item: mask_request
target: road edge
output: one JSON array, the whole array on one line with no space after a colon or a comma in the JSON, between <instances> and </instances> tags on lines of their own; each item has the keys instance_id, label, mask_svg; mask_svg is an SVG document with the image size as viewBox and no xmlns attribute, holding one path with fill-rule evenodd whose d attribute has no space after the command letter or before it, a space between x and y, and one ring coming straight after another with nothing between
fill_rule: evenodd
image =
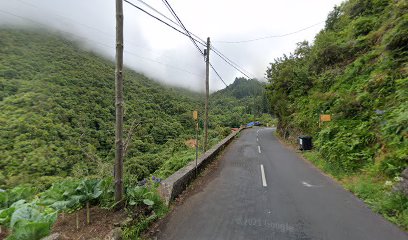
<instances>
[{"instance_id":1,"label":"road edge","mask_svg":"<svg viewBox=\"0 0 408 240\"><path fill-rule=\"evenodd\" d=\"M328 173L318 166L312 161L310 160L305 156L304 157L303 151L297 151L296 144L293 143L289 141L285 141L285 139L280 136L277 132L273 132L275 136L281 144L286 148L290 150L294 153L307 164L309 165L318 171L328 179L333 182L339 187L350 194L357 200L364 204L365 207L369 209L374 213L380 216L384 220L390 224L394 226L408 235L408 232L404 227L397 224L387 219L386 215L375 210L370 204L365 201L367 200L359 196L348 188L345 181L341 179L339 179L329 173Z\"/></svg>"},{"instance_id":2,"label":"road edge","mask_svg":"<svg viewBox=\"0 0 408 240\"><path fill-rule=\"evenodd\" d=\"M172 200L179 196L196 177L196 172L195 161L192 161L184 167L180 169L164 180L160 184L158 188L159 194L164 201L167 206L169 206ZM241 127L236 131L232 133L225 138L212 148L199 157L197 161L197 175L204 170L207 165L214 160L223 149L231 143L234 138L245 128Z\"/></svg>"}]
</instances>

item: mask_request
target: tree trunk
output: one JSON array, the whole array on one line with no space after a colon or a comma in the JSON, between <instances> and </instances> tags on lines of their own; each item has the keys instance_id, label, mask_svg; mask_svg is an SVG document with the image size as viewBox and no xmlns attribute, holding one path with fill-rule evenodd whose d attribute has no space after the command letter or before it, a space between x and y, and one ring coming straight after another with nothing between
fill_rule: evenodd
<instances>
[{"instance_id":1,"label":"tree trunk","mask_svg":"<svg viewBox=\"0 0 408 240\"><path fill-rule=\"evenodd\" d=\"M86 205L86 213L87 223L89 226L90 222L90 213L89 202L87 202Z\"/></svg>"},{"instance_id":2,"label":"tree trunk","mask_svg":"<svg viewBox=\"0 0 408 240\"><path fill-rule=\"evenodd\" d=\"M79 227L79 215L77 210L76 215L76 228L78 231Z\"/></svg>"}]
</instances>

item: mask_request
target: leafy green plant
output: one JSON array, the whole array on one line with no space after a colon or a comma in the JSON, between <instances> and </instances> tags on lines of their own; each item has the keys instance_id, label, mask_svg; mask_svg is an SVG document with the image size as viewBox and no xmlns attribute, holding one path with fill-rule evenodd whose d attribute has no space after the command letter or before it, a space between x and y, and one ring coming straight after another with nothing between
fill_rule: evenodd
<instances>
[{"instance_id":1,"label":"leafy green plant","mask_svg":"<svg viewBox=\"0 0 408 240\"><path fill-rule=\"evenodd\" d=\"M0 209L5 208L6 208L15 202L19 200L29 200L33 198L36 191L35 188L27 186L19 186L6 191L1 189L0 193Z\"/></svg>"},{"instance_id":2,"label":"leafy green plant","mask_svg":"<svg viewBox=\"0 0 408 240\"><path fill-rule=\"evenodd\" d=\"M12 205L10 208L1 211L0 215L1 217L2 224L6 223L11 230L11 235L6 239L16 240L34 239L32 240L40 239L48 235L54 222L56 221L57 213L50 208L46 208L39 206L34 202L26 204L24 200L20 200Z\"/></svg>"},{"instance_id":3,"label":"leafy green plant","mask_svg":"<svg viewBox=\"0 0 408 240\"><path fill-rule=\"evenodd\" d=\"M131 187L127 189L127 199L128 205L133 206L140 206L143 204L147 206L153 206L154 204L154 202L148 198L154 194L146 187L138 186L134 186L136 187Z\"/></svg>"},{"instance_id":4,"label":"leafy green plant","mask_svg":"<svg viewBox=\"0 0 408 240\"><path fill-rule=\"evenodd\" d=\"M163 216L167 213L168 209L158 194L156 188L157 186L152 179L151 181L146 182L144 186L128 187L126 191L126 197L128 208L132 213L140 213L133 216L136 218L134 222L135 224L131 226L125 227L124 232L124 239L137 239L143 231L147 229L150 224L157 219Z\"/></svg>"},{"instance_id":5,"label":"leafy green plant","mask_svg":"<svg viewBox=\"0 0 408 240\"><path fill-rule=\"evenodd\" d=\"M75 195L75 192L80 182L77 180L67 180L59 182L53 184L49 189L45 191L40 194L40 199L39 203L43 205L52 205L57 202L64 201L68 201L71 196ZM58 205L62 205L60 204L55 204Z\"/></svg>"},{"instance_id":6,"label":"leafy green plant","mask_svg":"<svg viewBox=\"0 0 408 240\"><path fill-rule=\"evenodd\" d=\"M93 179L88 179L80 182L79 186L76 189L76 193L81 197L79 198L81 202L85 202L86 206L86 214L87 218L86 220L87 224L90 224L90 203L93 201L97 200L102 193L101 186L101 180Z\"/></svg>"}]
</instances>

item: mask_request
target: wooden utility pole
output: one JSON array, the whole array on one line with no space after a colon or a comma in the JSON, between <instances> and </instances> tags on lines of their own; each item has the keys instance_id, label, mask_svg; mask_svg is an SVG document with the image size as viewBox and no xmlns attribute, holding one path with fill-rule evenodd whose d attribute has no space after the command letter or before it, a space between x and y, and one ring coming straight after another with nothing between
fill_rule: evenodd
<instances>
[{"instance_id":1,"label":"wooden utility pole","mask_svg":"<svg viewBox=\"0 0 408 240\"><path fill-rule=\"evenodd\" d=\"M209 69L210 49L210 39L208 36L207 40L206 59L206 87L205 106L205 112L204 131L204 153L207 149L208 141L208 121L209 101Z\"/></svg>"},{"instance_id":2,"label":"wooden utility pole","mask_svg":"<svg viewBox=\"0 0 408 240\"><path fill-rule=\"evenodd\" d=\"M123 160L124 156L123 145L123 116L124 112L123 83L123 0L116 0L116 58L115 81L115 97L116 119L115 142L115 166L114 170L115 186L115 201L118 205L119 209L122 205L123 195Z\"/></svg>"},{"instance_id":3,"label":"wooden utility pole","mask_svg":"<svg viewBox=\"0 0 408 240\"><path fill-rule=\"evenodd\" d=\"M196 124L195 128L196 132L195 147L196 152L195 167L195 172L196 178L198 174L197 173L197 169L198 153L198 132L199 128L198 119L198 111L194 111L193 114L193 118Z\"/></svg>"}]
</instances>

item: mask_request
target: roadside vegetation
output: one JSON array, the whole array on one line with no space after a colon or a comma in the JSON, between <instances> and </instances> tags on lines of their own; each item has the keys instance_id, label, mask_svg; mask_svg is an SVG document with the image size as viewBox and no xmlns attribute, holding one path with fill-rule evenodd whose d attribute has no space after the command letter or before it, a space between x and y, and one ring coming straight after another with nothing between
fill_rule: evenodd
<instances>
[{"instance_id":1,"label":"roadside vegetation","mask_svg":"<svg viewBox=\"0 0 408 240\"><path fill-rule=\"evenodd\" d=\"M66 230L70 233L85 231L88 225L96 223L102 219L92 218L93 213L110 213L115 207L113 197L114 123L115 119L114 98L114 66L112 62L82 48L81 44L58 34L39 28L24 29L10 26L0 28L0 208L0 238L34 240L50 234L54 228ZM195 148L187 143L195 138L195 124L192 118L192 111L203 108L202 95L181 89L161 85L143 75L127 69L125 73L125 187L126 200L124 214L132 220L122 227L124 238L135 239L153 222L168 212L155 190L160 182L195 158ZM209 137L210 146L214 145L231 133L231 127L237 127L255 119L271 120L262 110L256 110L252 98L260 99L261 92L251 93L242 91L239 101L232 95L227 98L218 93L213 95L211 105ZM240 79L233 85L238 88L250 82L257 89L263 88L260 82ZM199 136L200 155L202 152L202 129ZM200 129L204 128L200 110Z\"/></svg>"},{"instance_id":2,"label":"roadside vegetation","mask_svg":"<svg viewBox=\"0 0 408 240\"><path fill-rule=\"evenodd\" d=\"M314 140L315 151L304 153L306 157L322 169L341 181L347 188L365 201L374 210L382 214L388 219L408 230L408 197L393 190L393 186L401 180L400 174L408 165L408 5L406 1L370 0L350 0L334 8L327 18L325 28L316 36L313 45L306 42L298 43L296 50L290 54L274 60L267 70L268 83L267 88L273 111L278 119L278 134L294 143L299 135L312 135ZM323 123L319 126L319 114L331 114L332 121Z\"/></svg>"}]
</instances>

